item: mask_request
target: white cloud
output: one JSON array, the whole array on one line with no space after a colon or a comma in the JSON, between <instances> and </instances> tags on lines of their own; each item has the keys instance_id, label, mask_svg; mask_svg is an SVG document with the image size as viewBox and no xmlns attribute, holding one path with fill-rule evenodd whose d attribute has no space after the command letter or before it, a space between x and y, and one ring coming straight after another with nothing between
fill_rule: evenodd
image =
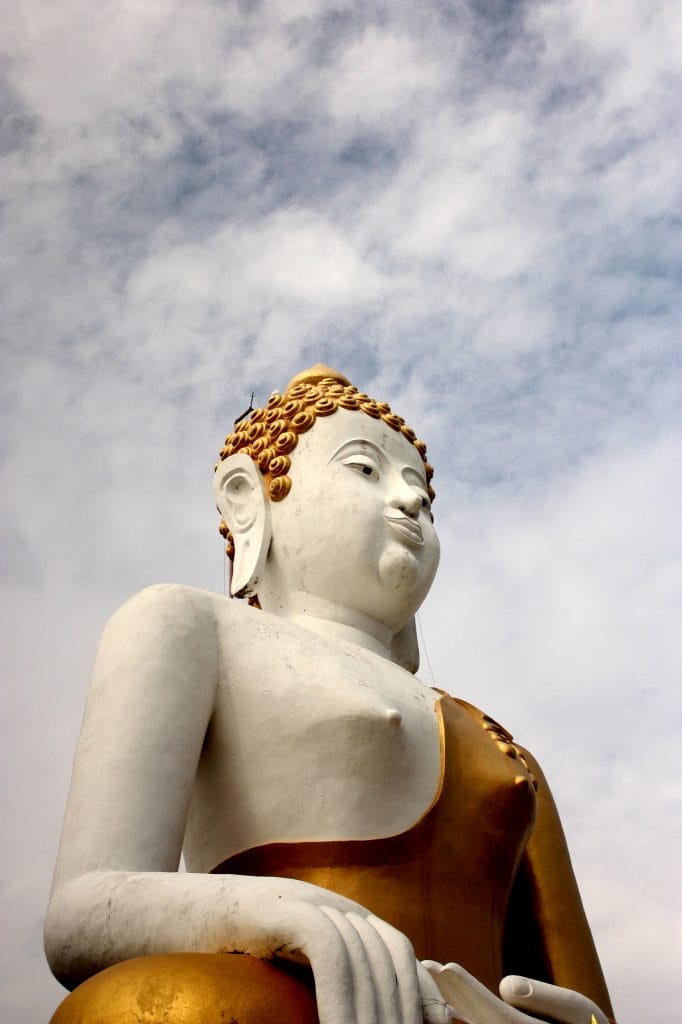
<instances>
[{"instance_id":1,"label":"white cloud","mask_svg":"<svg viewBox=\"0 0 682 1024\"><path fill-rule=\"evenodd\" d=\"M419 41L408 34L397 33L377 25L371 25L363 32L362 37L345 49L329 72L328 107L335 120L351 128L368 127L371 131L377 121L389 120L398 124L412 123L418 111L413 106L445 84L446 71L437 61L420 51Z\"/></svg>"}]
</instances>

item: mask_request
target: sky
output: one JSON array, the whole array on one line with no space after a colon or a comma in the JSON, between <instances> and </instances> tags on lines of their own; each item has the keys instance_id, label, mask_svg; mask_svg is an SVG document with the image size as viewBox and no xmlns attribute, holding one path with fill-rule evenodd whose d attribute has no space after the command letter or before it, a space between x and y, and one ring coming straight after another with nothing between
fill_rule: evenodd
<instances>
[{"instance_id":1,"label":"sky","mask_svg":"<svg viewBox=\"0 0 682 1024\"><path fill-rule=\"evenodd\" d=\"M439 577L420 615L423 680L466 698L496 717L538 756L552 784L620 1024L677 1019L682 993L680 732L682 456L680 382L682 8L673 0L468 0L405 2L99 0L23 1L0 14L1 415L0 482L3 846L0 1006L6 1019L45 1023L63 993L42 958L41 929L90 667L103 623L128 596L152 582L173 581L223 592L224 562L211 489L212 465L235 416L318 359L344 372L360 389L392 404L429 444L443 556Z\"/></svg>"}]
</instances>

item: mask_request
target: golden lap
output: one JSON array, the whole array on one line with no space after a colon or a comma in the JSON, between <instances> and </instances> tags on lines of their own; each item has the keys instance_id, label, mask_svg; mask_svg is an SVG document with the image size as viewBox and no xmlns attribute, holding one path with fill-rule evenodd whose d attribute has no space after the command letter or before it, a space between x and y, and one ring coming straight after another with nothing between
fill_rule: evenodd
<instances>
[{"instance_id":1,"label":"golden lap","mask_svg":"<svg viewBox=\"0 0 682 1024\"><path fill-rule=\"evenodd\" d=\"M305 983L279 967L247 955L186 953L142 957L120 963L100 972L81 985L61 1003L49 1024L224 1024L318 1024L314 993Z\"/></svg>"}]
</instances>

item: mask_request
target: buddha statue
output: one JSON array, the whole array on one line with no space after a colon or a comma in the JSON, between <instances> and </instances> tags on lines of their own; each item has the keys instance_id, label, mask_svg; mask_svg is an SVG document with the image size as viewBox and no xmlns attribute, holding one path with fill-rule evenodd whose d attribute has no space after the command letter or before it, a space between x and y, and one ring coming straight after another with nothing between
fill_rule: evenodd
<instances>
[{"instance_id":1,"label":"buddha statue","mask_svg":"<svg viewBox=\"0 0 682 1024\"><path fill-rule=\"evenodd\" d=\"M434 578L440 553L431 508L434 496L425 446L389 406L358 392L342 374L319 365L301 374L230 433L216 466L214 490L233 570L230 598L182 586L156 585L135 596L112 617L100 641L76 759L45 932L47 957L56 976L73 991L56 1011L52 1024L266 1024L420 1024L459 1020L477 1024L516 1024L549 1017L570 1024L604 1024L612 1011L552 797L538 764L499 723L473 706L420 683L414 617ZM177 871L183 850L187 871Z\"/></svg>"}]
</instances>

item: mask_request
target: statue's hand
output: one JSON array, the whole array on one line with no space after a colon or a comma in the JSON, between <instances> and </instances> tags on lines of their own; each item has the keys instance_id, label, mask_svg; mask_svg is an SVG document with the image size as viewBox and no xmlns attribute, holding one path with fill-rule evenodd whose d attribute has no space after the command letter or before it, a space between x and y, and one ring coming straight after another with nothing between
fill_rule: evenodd
<instances>
[{"instance_id":1,"label":"statue's hand","mask_svg":"<svg viewBox=\"0 0 682 1024\"><path fill-rule=\"evenodd\" d=\"M527 1010L535 1015L546 1015L565 1024L609 1024L607 1017L593 1001L575 991L543 982L519 976L511 975L504 978L500 984L500 994L505 1001L518 1009Z\"/></svg>"},{"instance_id":2,"label":"statue's hand","mask_svg":"<svg viewBox=\"0 0 682 1024\"><path fill-rule=\"evenodd\" d=\"M302 953L313 968L320 1024L427 1024L450 1024L452 1017L444 998L428 973L417 960L409 940L399 931L360 906L325 890L324 899L319 902L307 899L286 902L286 911L280 922L273 922L285 942L277 948L276 955L297 961Z\"/></svg>"},{"instance_id":3,"label":"statue's hand","mask_svg":"<svg viewBox=\"0 0 682 1024\"><path fill-rule=\"evenodd\" d=\"M536 1024L546 1016L565 1024L608 1024L608 1018L591 1000L573 991L546 983L516 976L508 976L499 984L502 1000L498 998L460 966L452 963L443 966L433 961L424 961L424 965L435 981L441 993L458 1017L469 1024Z\"/></svg>"}]
</instances>

